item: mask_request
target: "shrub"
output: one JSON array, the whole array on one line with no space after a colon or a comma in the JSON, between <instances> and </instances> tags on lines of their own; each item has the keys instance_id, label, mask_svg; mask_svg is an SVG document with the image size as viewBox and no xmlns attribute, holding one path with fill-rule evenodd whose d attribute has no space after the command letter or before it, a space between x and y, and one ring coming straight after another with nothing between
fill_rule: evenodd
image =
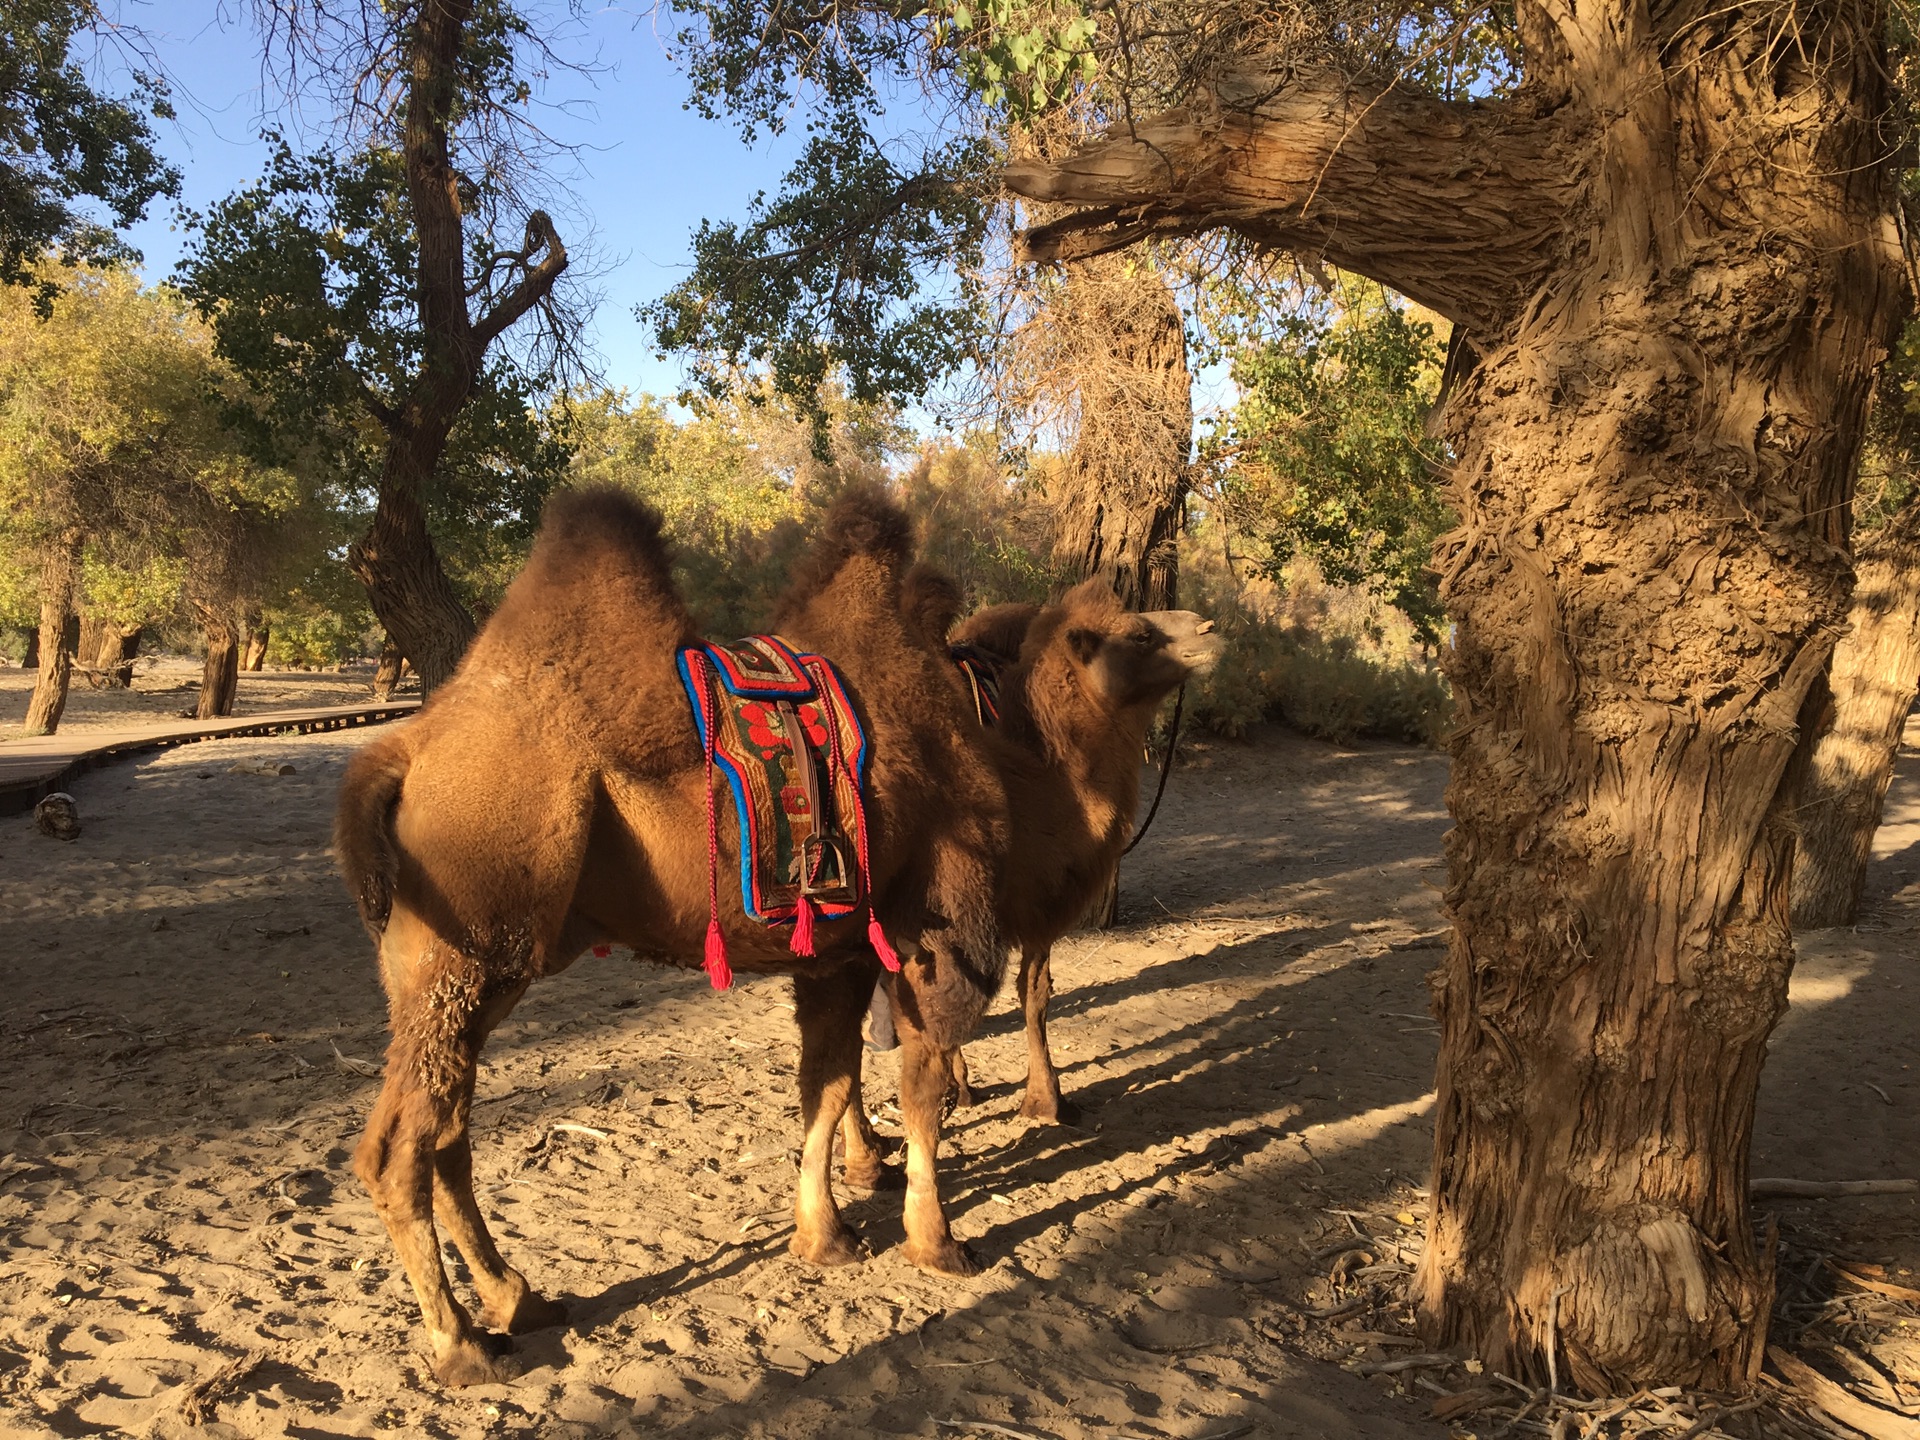
<instances>
[{"instance_id":1,"label":"shrub","mask_svg":"<svg viewBox=\"0 0 1920 1440\"><path fill-rule=\"evenodd\" d=\"M1432 746L1440 745L1450 722L1452 703L1447 684L1406 619L1363 591L1324 585L1308 560L1288 566L1285 585L1235 572L1216 533L1209 538L1204 527L1182 554L1183 601L1213 618L1227 643L1219 665L1191 696L1195 721L1218 733L1236 737L1257 721L1278 720L1308 735L1342 744L1364 736Z\"/></svg>"}]
</instances>

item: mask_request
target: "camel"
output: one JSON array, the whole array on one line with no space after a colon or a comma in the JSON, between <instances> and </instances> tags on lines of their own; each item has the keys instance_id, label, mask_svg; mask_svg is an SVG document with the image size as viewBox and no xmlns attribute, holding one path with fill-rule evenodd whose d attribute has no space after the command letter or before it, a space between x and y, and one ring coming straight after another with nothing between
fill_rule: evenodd
<instances>
[{"instance_id":1,"label":"camel","mask_svg":"<svg viewBox=\"0 0 1920 1440\"><path fill-rule=\"evenodd\" d=\"M377 950L392 1026L383 1083L354 1159L420 1302L435 1376L450 1386L509 1378L508 1342L478 1329L450 1290L434 1226L443 1226L469 1261L488 1330L513 1334L560 1322L565 1313L501 1258L472 1194L469 1115L481 1045L533 981L563 971L587 949L616 943L668 964L700 965L709 923L709 851L686 838L714 783L674 664L677 651L698 641L694 623L672 583L658 516L617 490L590 487L551 499L529 561L451 679L410 723L361 750L344 779L334 837L344 873ZM935 1272L973 1274L978 1264L951 1234L936 1191L935 1162L951 1055L971 1032L1006 968L994 913L1008 841L1005 793L945 660L900 612L900 580L911 550L907 518L875 489L856 489L837 502L774 620L781 636L834 661L868 732L872 919L905 960L891 986L903 1047L901 1097L907 1140L906 1257ZM800 1087L805 1138L791 1251L823 1266L860 1259L859 1239L840 1217L828 1180L834 1135L858 1076L860 1022L881 967L856 916L818 923L811 958L792 954L787 933L747 918L736 885L721 885L717 929L736 969L791 975L801 1036ZM871 1185L880 1175L879 1152L849 1150L850 1179ZM718 873L737 874L737 840L723 826Z\"/></svg>"},{"instance_id":2,"label":"camel","mask_svg":"<svg viewBox=\"0 0 1920 1440\"><path fill-rule=\"evenodd\" d=\"M951 638L999 662L1000 722L983 737L1008 794L1013 842L998 914L1002 934L1022 950L1017 983L1025 1019L1030 1061L1021 1114L1046 1123L1077 1124L1079 1109L1063 1098L1047 1038L1051 947L1084 918L1107 884L1129 839L1138 800L1141 751L1158 705L1181 683L1212 670L1223 644L1209 622L1191 611L1127 612L1104 581L1083 582L1055 605L1007 604L984 609L951 633ZM915 568L903 584L902 608L916 629L929 638L946 636L958 609L956 594L943 578ZM847 1111L846 1140L849 1157L865 1155L872 1147L863 1106L856 1103ZM963 1055L954 1050L951 1071L958 1105L974 1101Z\"/></svg>"}]
</instances>

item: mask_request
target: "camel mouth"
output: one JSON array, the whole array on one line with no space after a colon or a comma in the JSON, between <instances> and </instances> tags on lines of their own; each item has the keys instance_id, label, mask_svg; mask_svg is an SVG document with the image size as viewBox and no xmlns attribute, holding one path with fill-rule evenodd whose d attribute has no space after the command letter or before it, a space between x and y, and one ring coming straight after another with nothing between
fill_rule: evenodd
<instances>
[{"instance_id":1,"label":"camel mouth","mask_svg":"<svg viewBox=\"0 0 1920 1440\"><path fill-rule=\"evenodd\" d=\"M1166 653L1189 672L1188 678L1203 678L1216 667L1224 648L1224 638L1215 630L1215 622L1192 611L1171 610L1142 613L1170 640Z\"/></svg>"}]
</instances>

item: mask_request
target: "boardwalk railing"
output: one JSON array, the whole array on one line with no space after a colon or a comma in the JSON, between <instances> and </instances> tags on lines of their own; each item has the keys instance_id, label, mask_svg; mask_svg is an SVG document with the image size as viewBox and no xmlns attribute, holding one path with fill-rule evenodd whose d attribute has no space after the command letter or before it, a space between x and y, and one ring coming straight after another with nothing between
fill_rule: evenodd
<instances>
[{"instance_id":1,"label":"boardwalk railing","mask_svg":"<svg viewBox=\"0 0 1920 1440\"><path fill-rule=\"evenodd\" d=\"M124 756L202 740L334 730L384 722L411 714L421 701L410 699L367 705L279 711L223 719L176 721L114 729L81 729L45 737L0 742L0 816L30 810L40 798L61 789L80 773Z\"/></svg>"}]
</instances>

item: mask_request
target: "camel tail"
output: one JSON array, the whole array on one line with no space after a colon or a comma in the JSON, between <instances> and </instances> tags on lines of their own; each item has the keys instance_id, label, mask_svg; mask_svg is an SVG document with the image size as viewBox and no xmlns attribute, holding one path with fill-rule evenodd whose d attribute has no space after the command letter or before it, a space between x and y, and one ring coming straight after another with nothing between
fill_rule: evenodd
<instances>
[{"instance_id":1,"label":"camel tail","mask_svg":"<svg viewBox=\"0 0 1920 1440\"><path fill-rule=\"evenodd\" d=\"M389 734L360 750L349 763L340 794L334 830L335 850L346 882L367 930L378 944L392 911L398 859L393 837L393 818L412 758L404 731Z\"/></svg>"}]
</instances>

